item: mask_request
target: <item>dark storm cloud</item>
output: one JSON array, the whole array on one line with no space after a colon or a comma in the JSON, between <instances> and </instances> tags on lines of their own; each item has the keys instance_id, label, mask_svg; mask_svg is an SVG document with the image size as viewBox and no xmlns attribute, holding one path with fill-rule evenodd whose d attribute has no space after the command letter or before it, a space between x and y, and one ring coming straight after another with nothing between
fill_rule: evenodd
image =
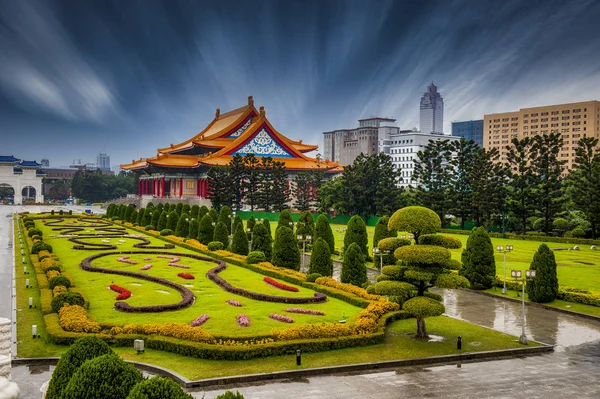
<instances>
[{"instance_id":1,"label":"dark storm cloud","mask_svg":"<svg viewBox=\"0 0 600 399\"><path fill-rule=\"evenodd\" d=\"M600 98L600 23L600 7L596 1L284 1L26 1L0 0L0 152L28 158L50 157L54 164L65 164L76 158L93 161L96 153L106 148L114 164L153 154L156 148L189 138L211 120L217 107L223 111L243 105L252 94L279 130L290 137L321 144L321 131L354 126L359 117L378 115L395 117L403 128L418 127L418 100L428 82L435 81L445 99L445 125L448 132L451 120L481 118L484 113L514 110L520 107Z\"/></svg>"}]
</instances>

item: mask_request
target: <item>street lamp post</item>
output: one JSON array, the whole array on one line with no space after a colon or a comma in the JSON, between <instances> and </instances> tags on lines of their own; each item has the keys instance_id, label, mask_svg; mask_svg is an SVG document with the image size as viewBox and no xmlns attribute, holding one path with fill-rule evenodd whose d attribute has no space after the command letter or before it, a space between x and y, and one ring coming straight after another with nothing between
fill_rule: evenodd
<instances>
[{"instance_id":1,"label":"street lamp post","mask_svg":"<svg viewBox=\"0 0 600 399\"><path fill-rule=\"evenodd\" d=\"M306 242L309 242L312 238L312 236L310 235L302 236L304 235L297 235L297 240L301 242L302 242L303 246L301 247L303 248L302 253L302 271L306 270L305 269L305 256Z\"/></svg>"},{"instance_id":2,"label":"street lamp post","mask_svg":"<svg viewBox=\"0 0 600 399\"><path fill-rule=\"evenodd\" d=\"M525 271L525 277L522 278L522 270L511 270L511 276L518 280L521 279L522 283L522 333L519 342L524 345L528 344L527 343L527 338L525 332L525 300L524 296L525 292L525 284L527 280L530 280L536 277L536 271L531 269Z\"/></svg>"},{"instance_id":3,"label":"street lamp post","mask_svg":"<svg viewBox=\"0 0 600 399\"><path fill-rule=\"evenodd\" d=\"M382 272L383 262L383 255L384 257L387 253L387 251L382 250L379 248L378 247L374 247L373 249L373 253L375 257L379 256L380 260L380 273Z\"/></svg>"},{"instance_id":4,"label":"street lamp post","mask_svg":"<svg viewBox=\"0 0 600 399\"><path fill-rule=\"evenodd\" d=\"M236 214L236 210L235 212L234 210L230 216L231 220L231 235L233 235L234 231L233 232L234 223L234 219Z\"/></svg>"},{"instance_id":5,"label":"street lamp post","mask_svg":"<svg viewBox=\"0 0 600 399\"><path fill-rule=\"evenodd\" d=\"M246 231L249 234L250 238L248 246L248 251L251 252L252 248L252 232L251 228L247 228Z\"/></svg>"},{"instance_id":6,"label":"street lamp post","mask_svg":"<svg viewBox=\"0 0 600 399\"><path fill-rule=\"evenodd\" d=\"M506 245L506 247L501 246L503 245L498 245L500 246L497 246L497 251L504 254L504 280L503 285L502 294L506 294L507 291L506 286L506 273L507 257L507 253L512 251L514 246L510 245Z\"/></svg>"}]
</instances>

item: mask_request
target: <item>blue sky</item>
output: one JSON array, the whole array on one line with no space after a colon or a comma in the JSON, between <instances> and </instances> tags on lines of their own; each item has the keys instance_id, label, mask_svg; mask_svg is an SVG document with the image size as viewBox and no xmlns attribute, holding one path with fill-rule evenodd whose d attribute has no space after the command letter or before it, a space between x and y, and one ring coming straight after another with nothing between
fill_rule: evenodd
<instances>
[{"instance_id":1,"label":"blue sky","mask_svg":"<svg viewBox=\"0 0 600 399\"><path fill-rule=\"evenodd\" d=\"M571 1L542 0L344 1L170 1L0 0L0 154L32 159L49 158L53 166L66 165L77 159L93 163L98 152L108 152L112 165L155 154L156 148L188 139L212 120L216 107L224 111L244 105L251 94L257 106L263 104L272 123L286 136L322 145L322 131L355 126L358 118L376 115L394 117L402 128L419 127L419 100L427 84L434 80L445 101L445 131L450 132L450 121L482 118L484 113L501 112L536 105L600 99L600 2L591 0Z\"/></svg>"}]
</instances>

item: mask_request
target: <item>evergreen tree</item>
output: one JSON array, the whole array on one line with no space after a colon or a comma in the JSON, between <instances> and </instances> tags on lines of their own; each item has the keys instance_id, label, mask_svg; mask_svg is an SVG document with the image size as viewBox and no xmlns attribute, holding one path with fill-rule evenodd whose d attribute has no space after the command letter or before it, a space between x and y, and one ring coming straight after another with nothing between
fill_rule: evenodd
<instances>
[{"instance_id":1,"label":"evergreen tree","mask_svg":"<svg viewBox=\"0 0 600 399\"><path fill-rule=\"evenodd\" d=\"M170 206L169 213L173 212L177 212L179 217L179 213L177 211L177 205L179 204L170 204Z\"/></svg>"},{"instance_id":2,"label":"evergreen tree","mask_svg":"<svg viewBox=\"0 0 600 399\"><path fill-rule=\"evenodd\" d=\"M191 208L190 216L193 218L199 219L197 218L200 216L198 216L200 208L197 204L194 204Z\"/></svg>"},{"instance_id":3,"label":"evergreen tree","mask_svg":"<svg viewBox=\"0 0 600 399\"><path fill-rule=\"evenodd\" d=\"M533 213L533 204L535 200L533 190L536 183L531 166L531 161L534 157L531 138L526 137L521 140L515 138L511 140L511 145L506 147L508 151L507 156L507 171L509 180L508 187L508 207L512 214L520 220L522 234L525 233L527 225L527 218Z\"/></svg>"},{"instance_id":4,"label":"evergreen tree","mask_svg":"<svg viewBox=\"0 0 600 399\"><path fill-rule=\"evenodd\" d=\"M181 237L187 237L189 232L189 221L190 217L187 213L182 213L178 220L176 227L174 231L176 236Z\"/></svg>"},{"instance_id":5,"label":"evergreen tree","mask_svg":"<svg viewBox=\"0 0 600 399\"><path fill-rule=\"evenodd\" d=\"M286 209L281 212L279 216L278 223L276 230L280 228L282 226L290 228L293 233L294 227L293 220L290 211Z\"/></svg>"},{"instance_id":6,"label":"evergreen tree","mask_svg":"<svg viewBox=\"0 0 600 399\"><path fill-rule=\"evenodd\" d=\"M259 208L263 208L265 212L269 212L272 210L273 202L273 192L272 188L273 178L272 174L273 168L273 161L271 157L261 157L261 161L260 170L258 176L258 181L257 200Z\"/></svg>"},{"instance_id":7,"label":"evergreen tree","mask_svg":"<svg viewBox=\"0 0 600 399\"><path fill-rule=\"evenodd\" d=\"M197 240L204 245L208 245L213 240L214 234L213 219L207 214L205 214L200 221L198 229L198 233Z\"/></svg>"},{"instance_id":8,"label":"evergreen tree","mask_svg":"<svg viewBox=\"0 0 600 399\"><path fill-rule=\"evenodd\" d=\"M259 251L263 252L267 261L270 262L272 253L272 238L270 232L270 228L266 227L264 223L257 223L254 227L252 231L252 251Z\"/></svg>"},{"instance_id":9,"label":"evergreen tree","mask_svg":"<svg viewBox=\"0 0 600 399\"><path fill-rule=\"evenodd\" d=\"M222 222L218 222L215 227L214 232L213 240L211 241L217 241L223 243L224 250L225 248L226 250L229 246L229 238L227 226L223 223Z\"/></svg>"},{"instance_id":10,"label":"evergreen tree","mask_svg":"<svg viewBox=\"0 0 600 399\"><path fill-rule=\"evenodd\" d=\"M198 218L201 220L203 216L209 213L209 209L204 205L202 206L201 206L199 211L198 214Z\"/></svg>"},{"instance_id":11,"label":"evergreen tree","mask_svg":"<svg viewBox=\"0 0 600 399\"><path fill-rule=\"evenodd\" d=\"M243 224L235 224L235 231L233 235L231 249L232 252L241 255L247 256L249 252L249 243L247 235L244 229Z\"/></svg>"},{"instance_id":12,"label":"evergreen tree","mask_svg":"<svg viewBox=\"0 0 600 399\"><path fill-rule=\"evenodd\" d=\"M176 229L179 218L179 214L175 211L171 211L168 215L166 228L171 230L174 232Z\"/></svg>"},{"instance_id":13,"label":"evergreen tree","mask_svg":"<svg viewBox=\"0 0 600 399\"><path fill-rule=\"evenodd\" d=\"M474 161L479 148L473 140L460 139L449 144L449 148L453 155L449 162L452 167L450 170L449 189L450 207L450 212L460 217L461 221L461 229L464 230L464 223L468 218L472 210L473 180L474 175L473 170Z\"/></svg>"},{"instance_id":14,"label":"evergreen tree","mask_svg":"<svg viewBox=\"0 0 600 399\"><path fill-rule=\"evenodd\" d=\"M251 215L246 224L247 229L251 229L250 230L251 233L248 233L248 237L249 239L251 238L250 234L252 234L254 227L256 224L256 220L253 215Z\"/></svg>"},{"instance_id":15,"label":"evergreen tree","mask_svg":"<svg viewBox=\"0 0 600 399\"><path fill-rule=\"evenodd\" d=\"M289 227L282 226L277 228L275 235L275 239L272 256L272 264L276 266L300 271L300 252L295 238L293 232Z\"/></svg>"},{"instance_id":16,"label":"evergreen tree","mask_svg":"<svg viewBox=\"0 0 600 399\"><path fill-rule=\"evenodd\" d=\"M231 210L228 206L223 206L220 211L218 221L224 224L227 228L228 234L232 234L232 220L233 216Z\"/></svg>"},{"instance_id":17,"label":"evergreen tree","mask_svg":"<svg viewBox=\"0 0 600 399\"><path fill-rule=\"evenodd\" d=\"M266 228L268 234L273 240L273 237L271 229L271 225L269 220L265 218L262 223Z\"/></svg>"},{"instance_id":18,"label":"evergreen tree","mask_svg":"<svg viewBox=\"0 0 600 399\"><path fill-rule=\"evenodd\" d=\"M129 218L129 222L133 224L133 223L137 223L138 216L138 212L135 210L133 210L130 215Z\"/></svg>"},{"instance_id":19,"label":"evergreen tree","mask_svg":"<svg viewBox=\"0 0 600 399\"><path fill-rule=\"evenodd\" d=\"M164 206L163 203L159 203L155 208L155 211L158 211L160 214L162 211Z\"/></svg>"},{"instance_id":20,"label":"evergreen tree","mask_svg":"<svg viewBox=\"0 0 600 399\"><path fill-rule=\"evenodd\" d=\"M182 212L187 214L190 215L191 211L191 206L189 204L185 203L182 208Z\"/></svg>"},{"instance_id":21,"label":"evergreen tree","mask_svg":"<svg viewBox=\"0 0 600 399\"><path fill-rule=\"evenodd\" d=\"M483 227L477 227L471 233L467 241L466 247L461 256L462 264L462 268L459 273L470 281L471 288L479 290L491 288L495 279L496 269L494 254L494 250L489 235Z\"/></svg>"},{"instance_id":22,"label":"evergreen tree","mask_svg":"<svg viewBox=\"0 0 600 399\"><path fill-rule=\"evenodd\" d=\"M534 302L541 303L546 303L557 299L559 286L557 274L557 267L555 257L553 251L545 244L541 244L535 254L532 262L529 268L536 271L536 277L527 281L526 289L529 299Z\"/></svg>"},{"instance_id":23,"label":"evergreen tree","mask_svg":"<svg viewBox=\"0 0 600 399\"><path fill-rule=\"evenodd\" d=\"M324 276L332 276L333 272L333 265L331 257L331 253L328 243L322 238L320 237L315 240L310 260L308 274L318 273Z\"/></svg>"},{"instance_id":24,"label":"evergreen tree","mask_svg":"<svg viewBox=\"0 0 600 399\"><path fill-rule=\"evenodd\" d=\"M393 237L397 237L397 232L395 229L389 230L388 225L390 217L386 216L382 216L378 221L375 226L374 234L373 238L372 247L377 249L378 244L381 239Z\"/></svg>"},{"instance_id":25,"label":"evergreen tree","mask_svg":"<svg viewBox=\"0 0 600 399\"><path fill-rule=\"evenodd\" d=\"M242 202L245 190L247 173L247 168L244 161L244 157L238 154L233 156L228 165L230 190L232 194L232 202L231 206L238 211L241 209Z\"/></svg>"},{"instance_id":26,"label":"evergreen tree","mask_svg":"<svg viewBox=\"0 0 600 399\"><path fill-rule=\"evenodd\" d=\"M498 162L499 154L497 149L492 149L491 151L481 148L476 151L470 174L471 178L470 184L473 192L471 197L472 207L472 213L475 219L476 225L490 225L493 214L504 213L506 198L506 180L507 172L505 166Z\"/></svg>"},{"instance_id":27,"label":"evergreen tree","mask_svg":"<svg viewBox=\"0 0 600 399\"><path fill-rule=\"evenodd\" d=\"M570 188L569 186L570 197L575 206L584 213L587 220L590 224L592 236L594 239L598 237L600 226L600 151L599 140L595 138L590 137L579 140L575 150L576 157L573 163L574 169L569 178Z\"/></svg>"},{"instance_id":28,"label":"evergreen tree","mask_svg":"<svg viewBox=\"0 0 600 399\"><path fill-rule=\"evenodd\" d=\"M156 228L154 229L158 229L159 219L160 219L163 212L162 211L158 211L158 206L156 210L152 213L152 219L151 224ZM166 216L165 218L165 225L166 223Z\"/></svg>"},{"instance_id":29,"label":"evergreen tree","mask_svg":"<svg viewBox=\"0 0 600 399\"><path fill-rule=\"evenodd\" d=\"M309 235L313 237L314 239L314 233L315 227L314 218L311 212L309 211L305 211L300 215L299 222L303 223L304 227L304 236ZM314 242L312 239L310 242ZM296 233L299 234L301 233Z\"/></svg>"},{"instance_id":30,"label":"evergreen tree","mask_svg":"<svg viewBox=\"0 0 600 399\"><path fill-rule=\"evenodd\" d=\"M149 208L154 208L154 204L150 201L150 203L149 201L146 207Z\"/></svg>"},{"instance_id":31,"label":"evergreen tree","mask_svg":"<svg viewBox=\"0 0 600 399\"><path fill-rule=\"evenodd\" d=\"M363 255L368 259L368 235L366 230L366 226L364 222L360 216L354 215L349 221L347 225L347 230L344 237L344 250L346 251L352 243L356 243L359 247Z\"/></svg>"},{"instance_id":32,"label":"evergreen tree","mask_svg":"<svg viewBox=\"0 0 600 399\"><path fill-rule=\"evenodd\" d=\"M311 175L307 172L298 172L294 180L294 190L295 200L294 204L297 210L305 211L309 209L312 196L311 193Z\"/></svg>"},{"instance_id":33,"label":"evergreen tree","mask_svg":"<svg viewBox=\"0 0 600 399\"><path fill-rule=\"evenodd\" d=\"M141 220L145 213L145 208L140 208L137 213L137 216L135 222L136 223L139 225L141 225Z\"/></svg>"},{"instance_id":34,"label":"evergreen tree","mask_svg":"<svg viewBox=\"0 0 600 399\"><path fill-rule=\"evenodd\" d=\"M213 220L213 222L217 223L219 220L219 214L216 209L212 208L211 208L208 214L210 215Z\"/></svg>"},{"instance_id":35,"label":"evergreen tree","mask_svg":"<svg viewBox=\"0 0 600 399\"><path fill-rule=\"evenodd\" d=\"M198 235L199 224L199 220L196 218L192 218L189 224L189 229L187 237L189 238L196 239Z\"/></svg>"},{"instance_id":36,"label":"evergreen tree","mask_svg":"<svg viewBox=\"0 0 600 399\"><path fill-rule=\"evenodd\" d=\"M335 251L335 239L331 227L327 218L324 214L320 214L317 220L315 228L315 233L313 237L313 241L320 237L324 239L330 247L330 250L333 254Z\"/></svg>"},{"instance_id":37,"label":"evergreen tree","mask_svg":"<svg viewBox=\"0 0 600 399\"><path fill-rule=\"evenodd\" d=\"M161 231L165 229L167 225L167 217L168 213L165 211L163 211L159 217L156 227L158 231Z\"/></svg>"},{"instance_id":38,"label":"evergreen tree","mask_svg":"<svg viewBox=\"0 0 600 399\"><path fill-rule=\"evenodd\" d=\"M260 159L253 154L246 154L244 157L244 162L246 169L246 174L244 182L244 188L245 192L244 201L249 206L252 212L259 203L260 189L260 178L261 174L260 167Z\"/></svg>"},{"instance_id":39,"label":"evergreen tree","mask_svg":"<svg viewBox=\"0 0 600 399\"><path fill-rule=\"evenodd\" d=\"M356 242L351 242L344 252L344 256L341 274L341 282L355 285L360 287L368 281L367 276L367 272L365 264L365 257L361 248Z\"/></svg>"},{"instance_id":40,"label":"evergreen tree","mask_svg":"<svg viewBox=\"0 0 600 399\"><path fill-rule=\"evenodd\" d=\"M180 216L182 214L183 210L183 203L179 202L180 203L177 203L175 211L177 212L178 216Z\"/></svg>"},{"instance_id":41,"label":"evergreen tree","mask_svg":"<svg viewBox=\"0 0 600 399\"><path fill-rule=\"evenodd\" d=\"M238 225L240 225L242 226L242 230L244 230L243 220L242 219L239 215L240 214L236 214L233 221L234 227L233 226L234 232Z\"/></svg>"},{"instance_id":42,"label":"evergreen tree","mask_svg":"<svg viewBox=\"0 0 600 399\"><path fill-rule=\"evenodd\" d=\"M139 225L144 227L150 223L151 221L151 216L155 209L154 207L150 207L145 209L143 208L140 210L138 218L138 223Z\"/></svg>"},{"instance_id":43,"label":"evergreen tree","mask_svg":"<svg viewBox=\"0 0 600 399\"><path fill-rule=\"evenodd\" d=\"M214 167L211 167L207 173L208 181L208 190L207 194L214 208L219 209L225 205L230 206L233 202L233 193L231 187L229 166L218 166Z\"/></svg>"},{"instance_id":44,"label":"evergreen tree","mask_svg":"<svg viewBox=\"0 0 600 399\"><path fill-rule=\"evenodd\" d=\"M288 181L287 170L284 162L273 161L272 166L272 182L271 193L273 210L280 212L287 208L287 203L289 200L290 186L290 182Z\"/></svg>"}]
</instances>

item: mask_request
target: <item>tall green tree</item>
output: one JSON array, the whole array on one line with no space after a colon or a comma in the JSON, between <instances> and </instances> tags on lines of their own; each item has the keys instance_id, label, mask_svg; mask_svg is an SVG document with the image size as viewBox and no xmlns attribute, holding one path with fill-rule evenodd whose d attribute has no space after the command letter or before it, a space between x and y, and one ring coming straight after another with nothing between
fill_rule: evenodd
<instances>
[{"instance_id":1,"label":"tall green tree","mask_svg":"<svg viewBox=\"0 0 600 399\"><path fill-rule=\"evenodd\" d=\"M332 253L336 252L335 251L335 239L331 227L327 218L324 214L320 214L317 220L315 227L315 233L312 240L315 240L321 237L328 244Z\"/></svg>"},{"instance_id":2,"label":"tall green tree","mask_svg":"<svg viewBox=\"0 0 600 399\"><path fill-rule=\"evenodd\" d=\"M138 211L134 210L133 210L130 215L129 218L129 222L133 224L133 223L137 223L138 217Z\"/></svg>"},{"instance_id":3,"label":"tall green tree","mask_svg":"<svg viewBox=\"0 0 600 399\"><path fill-rule=\"evenodd\" d=\"M215 208L211 208L209 212L208 211L209 216L213 219L213 222L217 223L219 220L219 213Z\"/></svg>"},{"instance_id":4,"label":"tall green tree","mask_svg":"<svg viewBox=\"0 0 600 399\"><path fill-rule=\"evenodd\" d=\"M263 218L263 222L262 222L266 229L268 233L272 240L272 238L273 238L271 229L271 225L269 220L265 218L264 220Z\"/></svg>"},{"instance_id":5,"label":"tall green tree","mask_svg":"<svg viewBox=\"0 0 600 399\"><path fill-rule=\"evenodd\" d=\"M388 227L389 221L389 216L382 216L377 222L375 226L372 244L372 248L377 248L378 244L381 239L393 237L397 237L397 231L394 229L390 230Z\"/></svg>"},{"instance_id":6,"label":"tall green tree","mask_svg":"<svg viewBox=\"0 0 600 399\"><path fill-rule=\"evenodd\" d=\"M526 289L529 299L534 302L543 303L551 302L558 297L558 292L559 284L557 274L557 267L555 257L553 251L545 244L541 244L535 254L532 262L529 268L536 271L536 277L528 281L526 285Z\"/></svg>"},{"instance_id":7,"label":"tall green tree","mask_svg":"<svg viewBox=\"0 0 600 399\"><path fill-rule=\"evenodd\" d=\"M209 213L209 208L204 205L202 205L199 210L198 215L198 217L201 221L201 218L205 215Z\"/></svg>"},{"instance_id":8,"label":"tall green tree","mask_svg":"<svg viewBox=\"0 0 600 399\"><path fill-rule=\"evenodd\" d=\"M367 272L365 264L365 257L361 248L357 243L353 242L344 250L344 256L340 280L342 283L346 283L361 287L364 284L368 281L367 276Z\"/></svg>"},{"instance_id":9,"label":"tall green tree","mask_svg":"<svg viewBox=\"0 0 600 399\"><path fill-rule=\"evenodd\" d=\"M319 237L319 238L315 240L313 249L311 255L308 274L318 273L324 276L333 276L333 265L331 257L331 252L328 244L323 238Z\"/></svg>"},{"instance_id":10,"label":"tall green tree","mask_svg":"<svg viewBox=\"0 0 600 399\"><path fill-rule=\"evenodd\" d=\"M290 198L290 188L285 163L274 160L272 168L272 184L271 189L272 193L271 196L273 200L272 204L273 206L273 210L280 212L287 208L287 203Z\"/></svg>"},{"instance_id":11,"label":"tall green tree","mask_svg":"<svg viewBox=\"0 0 600 399\"><path fill-rule=\"evenodd\" d=\"M247 229L250 229L250 233L248 233L249 239L250 239L252 233L255 225L256 225L256 220L252 214L247 221L246 224Z\"/></svg>"},{"instance_id":12,"label":"tall green tree","mask_svg":"<svg viewBox=\"0 0 600 399\"><path fill-rule=\"evenodd\" d=\"M228 234L231 234L232 230L233 220L233 216L231 210L228 206L223 206L220 211L218 221L224 224L227 228Z\"/></svg>"},{"instance_id":13,"label":"tall green tree","mask_svg":"<svg viewBox=\"0 0 600 399\"><path fill-rule=\"evenodd\" d=\"M304 211L309 209L310 207L312 197L311 192L311 183L312 183L310 174L307 172L298 172L294 180L294 194L295 198L294 205L298 210Z\"/></svg>"},{"instance_id":14,"label":"tall green tree","mask_svg":"<svg viewBox=\"0 0 600 399\"><path fill-rule=\"evenodd\" d=\"M450 212L460 217L461 221L461 229L464 230L465 223L469 217L472 211L473 197L473 180L475 176L474 164L479 148L473 140L460 139L449 144L449 148L453 155L448 163L453 167L450 170L449 186Z\"/></svg>"},{"instance_id":15,"label":"tall green tree","mask_svg":"<svg viewBox=\"0 0 600 399\"><path fill-rule=\"evenodd\" d=\"M532 141L530 137L525 137L521 140L515 138L511 140L511 144L505 148L508 150L507 157L508 187L507 205L510 211L516 218L520 220L521 230L525 234L527 223L527 218L532 215L535 200L534 189L536 182L531 165L532 160L535 154Z\"/></svg>"},{"instance_id":16,"label":"tall green tree","mask_svg":"<svg viewBox=\"0 0 600 399\"><path fill-rule=\"evenodd\" d=\"M498 162L499 156L497 149L488 150L481 148L476 151L471 171L472 203L472 214L478 226L483 225L487 226L491 225L492 215L497 214L504 213L506 206L506 168L502 163Z\"/></svg>"},{"instance_id":17,"label":"tall green tree","mask_svg":"<svg viewBox=\"0 0 600 399\"><path fill-rule=\"evenodd\" d=\"M213 241L217 241L223 243L224 250L225 248L226 250L229 246L229 238L227 226L222 222L219 221L216 225L214 231Z\"/></svg>"},{"instance_id":18,"label":"tall green tree","mask_svg":"<svg viewBox=\"0 0 600 399\"><path fill-rule=\"evenodd\" d=\"M263 208L265 212L270 212L273 207L273 192L272 188L273 178L273 161L271 157L262 157L261 159L260 172L258 176L258 190L257 199L259 208Z\"/></svg>"},{"instance_id":19,"label":"tall green tree","mask_svg":"<svg viewBox=\"0 0 600 399\"><path fill-rule=\"evenodd\" d=\"M177 222L176 228L174 232L176 236L181 237L187 237L189 233L189 225L190 217L187 213L182 213Z\"/></svg>"},{"instance_id":20,"label":"tall green tree","mask_svg":"<svg viewBox=\"0 0 600 399\"><path fill-rule=\"evenodd\" d=\"M165 229L167 225L167 219L168 221L167 215L169 214L165 211L163 211L159 217L159 218L158 222L156 226L158 231L161 231Z\"/></svg>"},{"instance_id":21,"label":"tall green tree","mask_svg":"<svg viewBox=\"0 0 600 399\"><path fill-rule=\"evenodd\" d=\"M196 218L192 218L190 222L189 223L189 227L187 237L189 238L196 239L198 235L199 224L199 220Z\"/></svg>"},{"instance_id":22,"label":"tall green tree","mask_svg":"<svg viewBox=\"0 0 600 399\"><path fill-rule=\"evenodd\" d=\"M467 278L470 282L471 288L479 290L491 288L495 279L496 269L494 254L494 249L492 245L491 240L486 230L482 227L477 227L471 233L467 241L466 247L461 256L462 266L459 274Z\"/></svg>"},{"instance_id":23,"label":"tall green tree","mask_svg":"<svg viewBox=\"0 0 600 399\"><path fill-rule=\"evenodd\" d=\"M313 215L309 210L302 212L301 216L300 214L299 222L303 224L304 228L303 229L303 235L306 236L311 235L309 236L314 237L315 222L314 221ZM311 242L314 240L312 239L309 241ZM302 233L298 233L296 234L300 234Z\"/></svg>"},{"instance_id":24,"label":"tall green tree","mask_svg":"<svg viewBox=\"0 0 600 399\"><path fill-rule=\"evenodd\" d=\"M283 226L291 229L293 233L294 228L294 225L292 217L290 211L286 209L286 210L281 211L280 215L279 216L277 228L278 229Z\"/></svg>"},{"instance_id":25,"label":"tall green tree","mask_svg":"<svg viewBox=\"0 0 600 399\"><path fill-rule=\"evenodd\" d=\"M152 214L152 219L151 224L157 229L158 229L159 221L163 213L162 211L158 211L158 207ZM166 224L166 212L165 214L165 226Z\"/></svg>"},{"instance_id":26,"label":"tall green tree","mask_svg":"<svg viewBox=\"0 0 600 399\"><path fill-rule=\"evenodd\" d=\"M239 211L241 208L245 190L247 186L246 184L246 180L248 172L246 163L243 156L236 154L232 158L228 165L229 177L230 191L232 194L232 208Z\"/></svg>"},{"instance_id":27,"label":"tall green tree","mask_svg":"<svg viewBox=\"0 0 600 399\"><path fill-rule=\"evenodd\" d=\"M232 190L230 178L230 171L229 166L217 166L215 167L211 167L207 173L208 185L207 195L211 202L213 207L219 210L223 206L231 206L234 201L234 194Z\"/></svg>"},{"instance_id":28,"label":"tall green tree","mask_svg":"<svg viewBox=\"0 0 600 399\"><path fill-rule=\"evenodd\" d=\"M200 208L197 204L194 204L191 208L190 216L197 219Z\"/></svg>"},{"instance_id":29,"label":"tall green tree","mask_svg":"<svg viewBox=\"0 0 600 399\"><path fill-rule=\"evenodd\" d=\"M168 214L166 228L172 230L173 232L176 230L177 224L179 220L179 216L177 212L173 211Z\"/></svg>"},{"instance_id":30,"label":"tall green tree","mask_svg":"<svg viewBox=\"0 0 600 399\"><path fill-rule=\"evenodd\" d=\"M348 222L346 227L347 229L344 238L344 251L346 251L352 243L356 243L367 260L369 255L368 250L368 235L366 229L366 225L360 216L354 215Z\"/></svg>"},{"instance_id":31,"label":"tall green tree","mask_svg":"<svg viewBox=\"0 0 600 399\"><path fill-rule=\"evenodd\" d=\"M254 227L252 231L252 251L259 251L263 252L267 261L271 261L272 251L272 238L270 232L270 228L268 229L265 225L261 223L257 223Z\"/></svg>"},{"instance_id":32,"label":"tall green tree","mask_svg":"<svg viewBox=\"0 0 600 399\"><path fill-rule=\"evenodd\" d=\"M592 238L598 238L600 231L600 153L599 139L589 137L578 140L578 144L575 150L575 158L573 164L574 169L569 177L569 191L571 200L576 207L584 213L587 220L591 225Z\"/></svg>"},{"instance_id":33,"label":"tall green tree","mask_svg":"<svg viewBox=\"0 0 600 399\"><path fill-rule=\"evenodd\" d=\"M244 182L244 193L245 191L244 201L250 208L253 212L259 203L260 175L261 177L260 165L262 161L253 154L246 154L244 157L244 164L246 168L246 174Z\"/></svg>"},{"instance_id":34,"label":"tall green tree","mask_svg":"<svg viewBox=\"0 0 600 399\"><path fill-rule=\"evenodd\" d=\"M198 230L197 240L204 245L208 245L213 240L214 234L213 219L207 214L205 214L200 221L199 225Z\"/></svg>"},{"instance_id":35,"label":"tall green tree","mask_svg":"<svg viewBox=\"0 0 600 399\"><path fill-rule=\"evenodd\" d=\"M237 254L247 256L249 252L249 243L247 235L244 229L243 224L236 224L234 233L232 239L231 251Z\"/></svg>"},{"instance_id":36,"label":"tall green tree","mask_svg":"<svg viewBox=\"0 0 600 399\"><path fill-rule=\"evenodd\" d=\"M300 252L297 244L296 237L294 237L293 231L288 227L282 226L276 229L271 263L276 266L300 271Z\"/></svg>"}]
</instances>

